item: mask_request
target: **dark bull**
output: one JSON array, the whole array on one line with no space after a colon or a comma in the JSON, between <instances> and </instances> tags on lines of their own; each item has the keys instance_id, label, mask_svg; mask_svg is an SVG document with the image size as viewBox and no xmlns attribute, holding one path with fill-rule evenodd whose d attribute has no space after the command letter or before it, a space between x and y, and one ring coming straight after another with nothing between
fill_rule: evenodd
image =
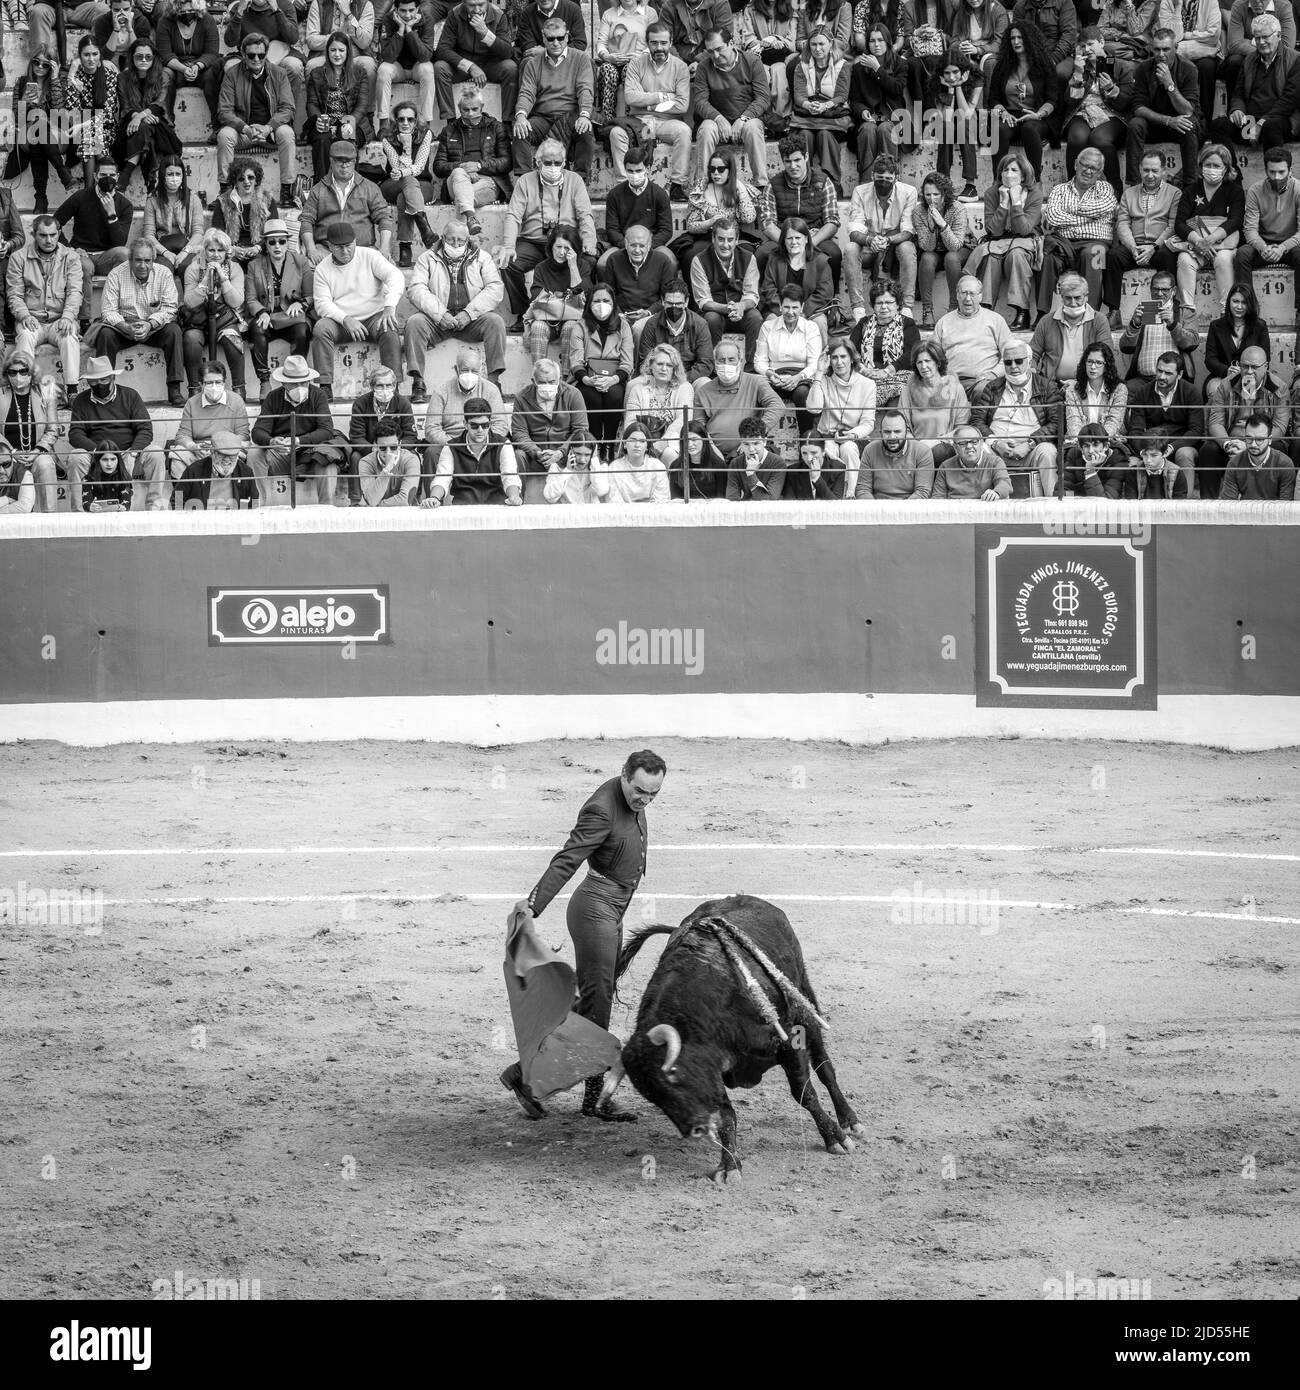
<instances>
[{"instance_id":1,"label":"dark bull","mask_svg":"<svg viewBox=\"0 0 1300 1390\"><path fill-rule=\"evenodd\" d=\"M762 899L743 895L702 903L678 927L654 926L635 933L619 954L616 977L620 979L642 946L652 935L671 934L645 990L634 1030L605 1083L607 1097L626 1075L640 1094L663 1111L685 1137L707 1137L721 1147L721 1163L711 1176L720 1183L741 1172L734 1113L727 1088L756 1086L768 1070L779 1065L785 1070L792 1095L811 1115L829 1153L845 1154L855 1146L850 1136L864 1130L839 1087L824 1041L823 1024L796 936L784 912ZM814 1072L828 1092L836 1111L834 1120L824 1111L811 1081Z\"/></svg>"}]
</instances>

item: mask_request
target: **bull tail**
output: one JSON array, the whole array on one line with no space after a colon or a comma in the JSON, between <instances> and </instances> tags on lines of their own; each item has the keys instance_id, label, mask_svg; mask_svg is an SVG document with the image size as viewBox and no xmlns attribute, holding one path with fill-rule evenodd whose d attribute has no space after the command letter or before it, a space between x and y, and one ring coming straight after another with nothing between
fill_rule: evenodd
<instances>
[{"instance_id":1,"label":"bull tail","mask_svg":"<svg viewBox=\"0 0 1300 1390\"><path fill-rule=\"evenodd\" d=\"M655 935L670 934L676 929L673 925L653 924L634 931L622 947L617 958L615 977L616 982L621 978L646 941Z\"/></svg>"}]
</instances>

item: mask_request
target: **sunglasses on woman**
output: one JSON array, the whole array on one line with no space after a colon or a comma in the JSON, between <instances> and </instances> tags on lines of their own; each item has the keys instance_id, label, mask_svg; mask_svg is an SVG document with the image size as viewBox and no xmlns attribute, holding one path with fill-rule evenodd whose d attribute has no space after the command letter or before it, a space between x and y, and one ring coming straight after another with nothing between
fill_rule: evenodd
<instances>
[{"instance_id":1,"label":"sunglasses on woman","mask_svg":"<svg viewBox=\"0 0 1300 1390\"><path fill-rule=\"evenodd\" d=\"M728 172L726 165L709 165L709 172L713 174Z\"/></svg>"},{"instance_id":2,"label":"sunglasses on woman","mask_svg":"<svg viewBox=\"0 0 1300 1390\"><path fill-rule=\"evenodd\" d=\"M23 366L14 366L7 370L6 375L10 377L27 376L31 376L31 369Z\"/></svg>"}]
</instances>

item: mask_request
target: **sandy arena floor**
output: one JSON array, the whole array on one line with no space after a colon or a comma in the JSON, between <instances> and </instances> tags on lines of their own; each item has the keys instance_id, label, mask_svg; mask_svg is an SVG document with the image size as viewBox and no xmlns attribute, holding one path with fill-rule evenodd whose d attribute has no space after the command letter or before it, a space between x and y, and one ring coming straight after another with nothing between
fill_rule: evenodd
<instances>
[{"instance_id":1,"label":"sandy arena floor","mask_svg":"<svg viewBox=\"0 0 1300 1390\"><path fill-rule=\"evenodd\" d=\"M663 743L671 774L651 817L650 874L628 919L677 921L704 897L743 891L773 898L791 915L828 1018L832 1056L867 1131L853 1156L829 1157L777 1071L739 1099L744 1184L720 1190L702 1179L715 1159L629 1090L640 1124L609 1127L577 1118L577 1092L557 1097L547 1122L528 1124L496 1079L513 1052L500 964L506 906L530 888L585 797L629 750L599 743L489 749L377 744L74 749L35 744L0 748L0 889L93 888L106 895L101 929L24 920L1 926L0 1220L9 1236L0 1296L141 1298L172 1277L259 1279L262 1298L332 1297L1043 1297L1045 1280L1149 1279L1151 1297L1300 1297L1298 753L1236 755L1185 748L1005 741L850 748L821 744ZM979 921L909 922L890 896L918 882L977 900ZM631 972L633 1005L661 949L652 942ZM539 920L572 959L560 904ZM1202 850L1195 856L1105 850Z\"/></svg>"}]
</instances>

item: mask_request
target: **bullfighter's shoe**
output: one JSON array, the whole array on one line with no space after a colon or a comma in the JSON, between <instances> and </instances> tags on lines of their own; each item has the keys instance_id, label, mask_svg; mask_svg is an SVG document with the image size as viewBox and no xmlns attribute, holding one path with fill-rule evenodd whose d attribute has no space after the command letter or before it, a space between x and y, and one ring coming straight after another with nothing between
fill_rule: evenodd
<instances>
[{"instance_id":1,"label":"bullfighter's shoe","mask_svg":"<svg viewBox=\"0 0 1300 1390\"><path fill-rule=\"evenodd\" d=\"M524 1083L520 1064L516 1062L502 1072L499 1079L504 1087L514 1095L525 1115L531 1120L538 1120L546 1116L547 1111L533 1096L529 1087Z\"/></svg>"},{"instance_id":2,"label":"bullfighter's shoe","mask_svg":"<svg viewBox=\"0 0 1300 1390\"><path fill-rule=\"evenodd\" d=\"M587 1079L584 1085L584 1097L581 1112L584 1116L593 1117L605 1122L637 1122L639 1117L615 1104L612 1098L601 1105L600 1096L605 1079L603 1074Z\"/></svg>"}]
</instances>

